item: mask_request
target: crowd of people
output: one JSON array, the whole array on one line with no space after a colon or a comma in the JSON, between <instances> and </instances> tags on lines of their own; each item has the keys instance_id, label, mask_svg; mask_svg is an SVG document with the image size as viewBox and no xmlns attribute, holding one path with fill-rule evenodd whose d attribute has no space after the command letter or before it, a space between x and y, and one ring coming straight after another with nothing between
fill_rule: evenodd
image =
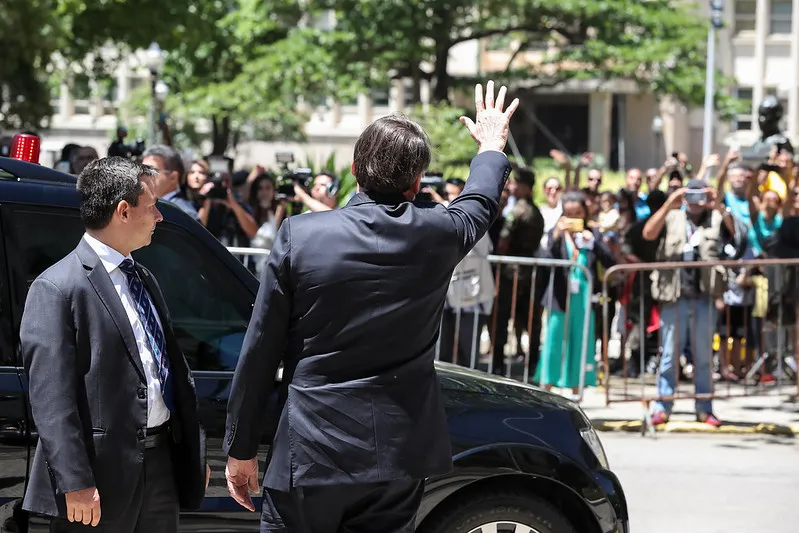
<instances>
[{"instance_id":1,"label":"crowd of people","mask_svg":"<svg viewBox=\"0 0 799 533\"><path fill-rule=\"evenodd\" d=\"M775 314L774 295L781 285L768 268L686 268L685 263L774 257L778 231L785 219L799 213L796 167L791 149L774 149L766 162L752 167L735 148L723 156L712 154L695 170L683 154L673 153L660 168L629 169L619 191L603 185L604 172L593 164L593 153L582 154L574 168L563 152L550 152L563 171L563 176L548 177L543 183L545 202L538 206L532 198L537 176L527 168L517 168L503 195L503 212L486 237L486 246L476 248L471 257L481 257L485 265L456 269L442 325L441 359L473 367L480 356L475 331L487 328L492 346L489 367L496 374L511 374L510 367L527 360L530 380L548 389L557 387L578 395L580 387L596 385L604 340L614 335L601 324L615 324L622 343L621 357L610 360L610 373L631 377L647 371L656 373L659 396L673 396L677 379L694 380L698 396L712 392L713 382L745 380L756 362L768 349L762 334L766 317ZM494 286L496 270L486 267L489 253L540 260L535 268L511 262L497 264L499 284ZM697 421L720 425L708 398L696 401ZM664 401L654 405L653 423L667 422L674 402ZM641 264L640 268L624 270L608 278L608 292L602 293L606 269L619 264ZM546 268L546 259L567 259L585 268ZM480 306L462 305L455 296L479 294ZM764 366L756 377L763 381L774 380ZM528 334L529 354L525 357L521 337ZM510 330L516 334L516 343L506 343ZM642 264L671 263L659 268ZM454 324L461 324L456 340ZM463 283L470 274L472 283Z\"/></svg>"},{"instance_id":2,"label":"crowd of people","mask_svg":"<svg viewBox=\"0 0 799 533\"><path fill-rule=\"evenodd\" d=\"M438 358L475 368L486 355L489 371L506 376L525 363L530 380L548 389L556 387L577 396L581 386L596 386L605 340L616 332L622 339L621 357L610 360L610 373L632 377L646 371L657 373L659 395L672 396L678 379L695 380L697 395L711 392L714 381L739 381L751 376L750 370L766 350L763 337L768 274L764 269L688 268L636 269L609 278L607 294L602 289L606 270L617 264L665 263L765 258L773 254L777 232L785 219L799 212L799 197L795 190L797 171L791 150L773 150L768 161L755 168L745 163L737 150L707 157L696 171L683 154L674 153L658 168L627 170L622 188L613 191L603 183L604 173L590 152L580 156L575 165L559 150L550 154L564 174L543 181L544 203L535 203L536 174L530 169L516 166L501 196L501 215L453 274L443 312ZM157 170L156 194L196 219L226 246L271 249L279 227L295 205L302 211L326 211L340 205L338 177L324 171L313 176L305 186L294 182L294 195L279 194L278 177L261 166L225 174L215 180L207 159L186 160L172 147L157 145L143 151L141 161ZM511 263L489 264L490 254L520 258L567 260L582 266L569 269ZM450 178L441 186L421 190L433 201L446 205L463 191L465 181ZM70 172L77 173L98 154L75 146L66 159ZM698 400L697 419L718 426L710 400ZM667 421L673 403L665 402L655 405L654 423ZM266 260L266 256L249 258L247 266L258 276ZM480 353L481 334L485 329L490 337L490 353ZM765 381L773 378L764 369L756 377ZM613 331L603 329L604 323L617 325ZM528 350L525 356L522 339L526 334Z\"/></svg>"}]
</instances>

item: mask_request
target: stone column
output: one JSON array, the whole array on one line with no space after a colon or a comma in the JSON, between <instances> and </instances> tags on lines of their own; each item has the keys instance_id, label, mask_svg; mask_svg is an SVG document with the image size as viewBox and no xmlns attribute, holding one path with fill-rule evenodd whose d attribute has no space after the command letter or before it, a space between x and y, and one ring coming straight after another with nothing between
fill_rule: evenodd
<instances>
[{"instance_id":1,"label":"stone column","mask_svg":"<svg viewBox=\"0 0 799 533\"><path fill-rule=\"evenodd\" d=\"M389 107L392 113L404 113L405 93L405 87L402 79L394 79L392 81L389 96Z\"/></svg>"},{"instance_id":2,"label":"stone column","mask_svg":"<svg viewBox=\"0 0 799 533\"><path fill-rule=\"evenodd\" d=\"M591 93L589 99L589 134L588 145L590 151L603 157L605 161L609 161L611 148L612 94L607 92L601 92L597 93Z\"/></svg>"},{"instance_id":3,"label":"stone column","mask_svg":"<svg viewBox=\"0 0 799 533\"><path fill-rule=\"evenodd\" d=\"M758 121L758 107L762 101L765 95L764 83L765 71L765 44L767 36L770 30L770 8L771 0L757 0L756 13L755 42L754 51L755 61L755 82L753 87L752 110L752 117L753 129L756 129L756 125Z\"/></svg>"},{"instance_id":4,"label":"stone column","mask_svg":"<svg viewBox=\"0 0 799 533\"><path fill-rule=\"evenodd\" d=\"M357 100L358 113L360 122L362 128L366 127L373 122L372 97L368 94L359 94Z\"/></svg>"},{"instance_id":5,"label":"stone column","mask_svg":"<svg viewBox=\"0 0 799 533\"><path fill-rule=\"evenodd\" d=\"M789 89L789 95L788 108L786 111L788 115L788 135L795 141L799 140L799 0L793 0L792 5L792 18L790 56L791 70L790 74L791 78L791 83Z\"/></svg>"}]
</instances>

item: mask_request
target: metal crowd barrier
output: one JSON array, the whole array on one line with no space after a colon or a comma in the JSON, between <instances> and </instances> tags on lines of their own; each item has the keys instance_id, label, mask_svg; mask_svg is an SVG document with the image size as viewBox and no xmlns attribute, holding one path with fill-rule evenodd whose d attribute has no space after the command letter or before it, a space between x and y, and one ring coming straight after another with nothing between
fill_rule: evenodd
<instances>
[{"instance_id":1,"label":"metal crowd barrier","mask_svg":"<svg viewBox=\"0 0 799 533\"><path fill-rule=\"evenodd\" d=\"M696 356L698 343L707 343L710 360L709 382L705 388L711 392L696 394L696 371L691 378L691 391L680 385L681 363L686 340L680 337L680 327L675 327L673 352L674 380L673 394L661 394L661 361L665 347L662 340L664 306L651 296L652 273L673 271L681 284L681 271L687 266L681 262L622 264L608 269L603 279L604 313L603 371L607 405L616 402L641 402L647 412L652 401L709 400L777 393L791 394L782 386L786 375L794 374L796 391L799 395L799 378L796 371L799 337L795 317L799 317L799 294L797 282L799 259L761 259L763 260L699 262L690 263L692 269L726 268L728 278L732 268L736 276L743 268L762 271L767 282L752 286L752 304L742 306L744 341L739 340L746 353L753 348L745 341L759 333L758 355L745 377L735 382L730 378L725 379L731 357L741 357L741 353L731 353L730 343L735 337L731 327L731 308L727 304L722 311L716 307L716 300L706 295L692 300L688 318L690 351L694 360L693 369L697 368ZM639 350L637 387L632 386L628 370L634 354L628 360L625 345L628 339L627 319L632 311L629 306L633 276L638 276L637 321ZM621 360L621 384L617 376L610 375L608 306L614 301L620 301L620 320L624 320L619 353ZM776 378L774 383L751 383L754 376L765 369L770 360L776 360ZM722 316L721 320L708 320L708 332L697 331L698 305L709 305L707 317ZM794 323L786 323L784 298L785 290L791 291ZM611 295L611 281L622 279L621 285L628 290ZM766 332L777 338L771 350L765 350ZM647 374L647 360L655 358L655 377ZM647 351L647 329L657 331L656 340L651 340ZM789 267L795 268L790 287L785 286L789 278L786 274ZM716 387L716 381L726 380L725 387ZM655 309L655 315L646 316L646 309ZM786 340L793 329L791 347ZM678 308L673 308L675 315L679 326ZM718 373L714 367L714 359L719 361ZM654 354L647 355L653 345L656 349ZM717 334L718 351L713 345ZM787 385L792 390L794 383Z\"/></svg>"},{"instance_id":2,"label":"metal crowd barrier","mask_svg":"<svg viewBox=\"0 0 799 533\"><path fill-rule=\"evenodd\" d=\"M444 336L444 319L436 348L436 360L458 364L462 338L470 345L466 359L461 359L459 363L472 369L494 373L493 356L498 329L503 327L508 329L508 340L502 348L506 377L528 382L532 379L530 361L533 356L539 361L539 354L532 354L529 347L541 344L530 337L536 329L534 322L538 317L534 316L534 308L538 305L543 306L543 316L540 316L542 338L548 322L548 310L552 309L553 288L555 281L555 269L566 269L570 274L576 269L583 273L587 286L583 293L585 312L581 322L587 324L598 303L597 296L593 294L595 284L589 268L572 261L563 260L490 255L488 259L493 268L493 298L491 313L487 316L464 307L453 309L446 306L444 313L454 314L454 325L451 335ZM589 339L589 327L583 326L580 342L579 380L577 397L581 400L585 386L585 371L588 364L597 365L597 361L587 361L589 342L595 342L595 338ZM562 372L566 365L566 357L574 340L569 338L569 314L572 298L567 296L566 301L564 332L560 353ZM245 265L250 264L250 259L267 256L270 250L260 249L228 247L230 252L240 258ZM521 329L526 330L528 348L522 351L516 340L524 336L516 330L520 302L527 303L527 323ZM505 304L510 299L510 313L506 324L498 323L500 296ZM529 270L529 294L520 294L520 288L526 288L527 281L520 281L520 274L525 270ZM523 367L520 372L514 362L520 350L524 353ZM502 284L503 267L511 266L511 278ZM500 287L511 288L511 294L500 294ZM602 319L597 315L595 321L597 329L602 325ZM540 297L548 293L548 299L542 302ZM570 295L570 289L567 285L565 292Z\"/></svg>"}]
</instances>

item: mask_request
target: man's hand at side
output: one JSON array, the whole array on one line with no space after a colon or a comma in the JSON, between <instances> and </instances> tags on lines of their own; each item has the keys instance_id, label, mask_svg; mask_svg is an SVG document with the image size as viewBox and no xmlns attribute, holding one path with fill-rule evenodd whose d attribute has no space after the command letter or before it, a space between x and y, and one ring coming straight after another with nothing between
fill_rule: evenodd
<instances>
[{"instance_id":1,"label":"man's hand at side","mask_svg":"<svg viewBox=\"0 0 799 533\"><path fill-rule=\"evenodd\" d=\"M71 522L80 522L86 525L97 526L101 517L101 510L99 493L95 487L65 493L67 519Z\"/></svg>"},{"instance_id":2,"label":"man's hand at side","mask_svg":"<svg viewBox=\"0 0 799 533\"><path fill-rule=\"evenodd\" d=\"M226 471L226 476L228 488L231 495L240 505L251 511L255 510L251 497L251 493L258 493L259 489L258 476L258 464L257 457L247 460L241 460L229 457L227 462Z\"/></svg>"},{"instance_id":3,"label":"man's hand at side","mask_svg":"<svg viewBox=\"0 0 799 533\"><path fill-rule=\"evenodd\" d=\"M478 153L491 150L503 152L509 133L509 123L512 116L519 104L518 98L514 99L507 110L503 112L506 89L505 85L501 87L495 103L494 98L494 81L488 81L486 89L485 101L483 97L482 84L476 84L475 91L476 118L473 122L469 117L460 117L460 121L467 126L471 135L477 143L479 148Z\"/></svg>"}]
</instances>

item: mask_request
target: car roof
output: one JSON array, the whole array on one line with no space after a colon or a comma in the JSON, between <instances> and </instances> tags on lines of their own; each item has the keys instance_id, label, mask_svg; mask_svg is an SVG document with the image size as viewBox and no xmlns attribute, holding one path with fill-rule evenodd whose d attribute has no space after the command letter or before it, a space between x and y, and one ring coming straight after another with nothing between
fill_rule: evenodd
<instances>
[{"instance_id":1,"label":"car roof","mask_svg":"<svg viewBox=\"0 0 799 533\"><path fill-rule=\"evenodd\" d=\"M74 187L77 181L77 177L45 166L21 160L4 157L0 157L0 180L29 181L45 182L54 184L69 185Z\"/></svg>"}]
</instances>

